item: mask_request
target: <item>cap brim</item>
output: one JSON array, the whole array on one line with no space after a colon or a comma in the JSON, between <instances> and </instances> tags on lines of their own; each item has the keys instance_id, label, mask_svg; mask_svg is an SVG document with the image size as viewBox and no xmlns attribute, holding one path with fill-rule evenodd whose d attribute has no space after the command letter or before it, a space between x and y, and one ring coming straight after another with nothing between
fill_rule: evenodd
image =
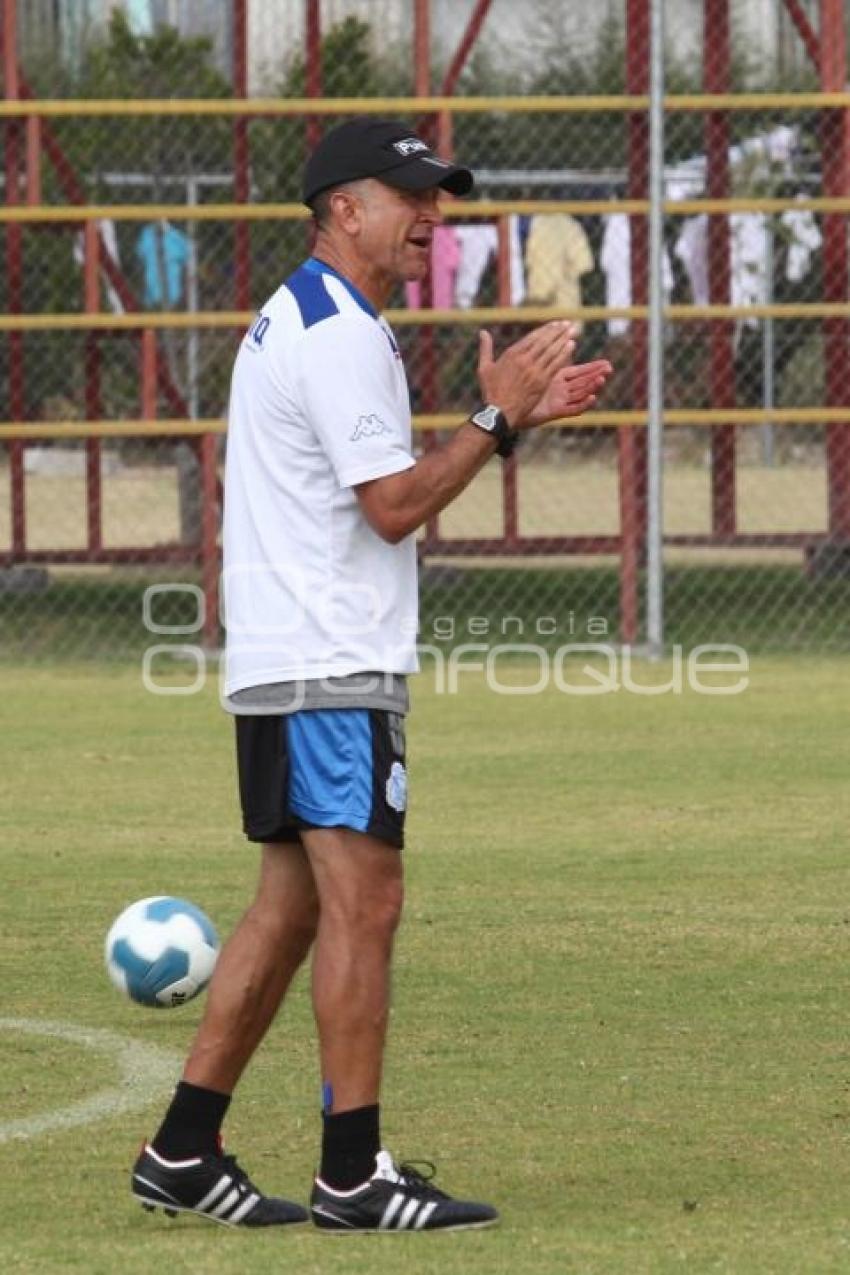
<instances>
[{"instance_id":1,"label":"cap brim","mask_svg":"<svg viewBox=\"0 0 850 1275\"><path fill-rule=\"evenodd\" d=\"M469 194L473 187L474 179L472 171L466 168L451 164L447 161L424 156L417 156L405 164L376 175L379 180L397 188L416 191L439 187L454 195L461 196Z\"/></svg>"}]
</instances>

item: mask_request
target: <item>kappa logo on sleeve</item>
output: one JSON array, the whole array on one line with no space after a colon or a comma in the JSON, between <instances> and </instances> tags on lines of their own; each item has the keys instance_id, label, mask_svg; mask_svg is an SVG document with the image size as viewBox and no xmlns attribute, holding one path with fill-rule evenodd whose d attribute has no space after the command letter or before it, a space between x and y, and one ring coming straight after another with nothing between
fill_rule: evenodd
<instances>
[{"instance_id":1,"label":"kappa logo on sleeve","mask_svg":"<svg viewBox=\"0 0 850 1275\"><path fill-rule=\"evenodd\" d=\"M359 415L356 427L350 437L350 441L354 442L367 438L391 434L391 428L376 414Z\"/></svg>"}]
</instances>

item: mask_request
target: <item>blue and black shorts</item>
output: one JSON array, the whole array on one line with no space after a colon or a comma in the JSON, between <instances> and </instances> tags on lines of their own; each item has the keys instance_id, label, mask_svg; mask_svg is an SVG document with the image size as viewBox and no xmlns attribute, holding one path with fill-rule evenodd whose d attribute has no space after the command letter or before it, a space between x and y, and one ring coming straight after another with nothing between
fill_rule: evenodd
<instances>
[{"instance_id":1,"label":"blue and black shorts","mask_svg":"<svg viewBox=\"0 0 850 1275\"><path fill-rule=\"evenodd\" d=\"M405 760L404 717L398 714L371 708L309 709L287 714L236 716L238 774L245 835L255 842L297 842L301 828L342 827L369 834L402 848L407 795Z\"/></svg>"}]
</instances>

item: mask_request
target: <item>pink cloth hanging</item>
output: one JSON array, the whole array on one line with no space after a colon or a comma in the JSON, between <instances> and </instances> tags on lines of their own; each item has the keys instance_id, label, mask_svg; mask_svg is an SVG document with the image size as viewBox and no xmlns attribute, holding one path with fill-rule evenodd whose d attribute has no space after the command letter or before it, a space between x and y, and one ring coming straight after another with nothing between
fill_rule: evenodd
<instances>
[{"instance_id":1,"label":"pink cloth hanging","mask_svg":"<svg viewBox=\"0 0 850 1275\"><path fill-rule=\"evenodd\" d=\"M460 243L455 230L452 226L436 226L433 233L431 267L432 289L432 306L438 309L448 309L453 307L454 301L455 280L461 256ZM408 307L417 309L422 307L422 287L419 281L405 283L405 294Z\"/></svg>"}]
</instances>

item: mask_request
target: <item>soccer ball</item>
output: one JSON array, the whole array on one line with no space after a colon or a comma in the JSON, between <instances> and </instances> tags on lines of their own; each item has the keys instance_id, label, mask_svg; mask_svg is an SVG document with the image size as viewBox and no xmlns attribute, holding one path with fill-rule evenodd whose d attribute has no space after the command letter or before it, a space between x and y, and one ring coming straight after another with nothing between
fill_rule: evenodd
<instances>
[{"instance_id":1,"label":"soccer ball","mask_svg":"<svg viewBox=\"0 0 850 1275\"><path fill-rule=\"evenodd\" d=\"M135 901L119 915L109 930L105 942L105 961L110 980L125 994L140 1004L156 1007L173 1007L189 1001L205 988L212 975L220 946L216 930L207 916L196 906L182 899L168 896L155 896Z\"/></svg>"}]
</instances>

